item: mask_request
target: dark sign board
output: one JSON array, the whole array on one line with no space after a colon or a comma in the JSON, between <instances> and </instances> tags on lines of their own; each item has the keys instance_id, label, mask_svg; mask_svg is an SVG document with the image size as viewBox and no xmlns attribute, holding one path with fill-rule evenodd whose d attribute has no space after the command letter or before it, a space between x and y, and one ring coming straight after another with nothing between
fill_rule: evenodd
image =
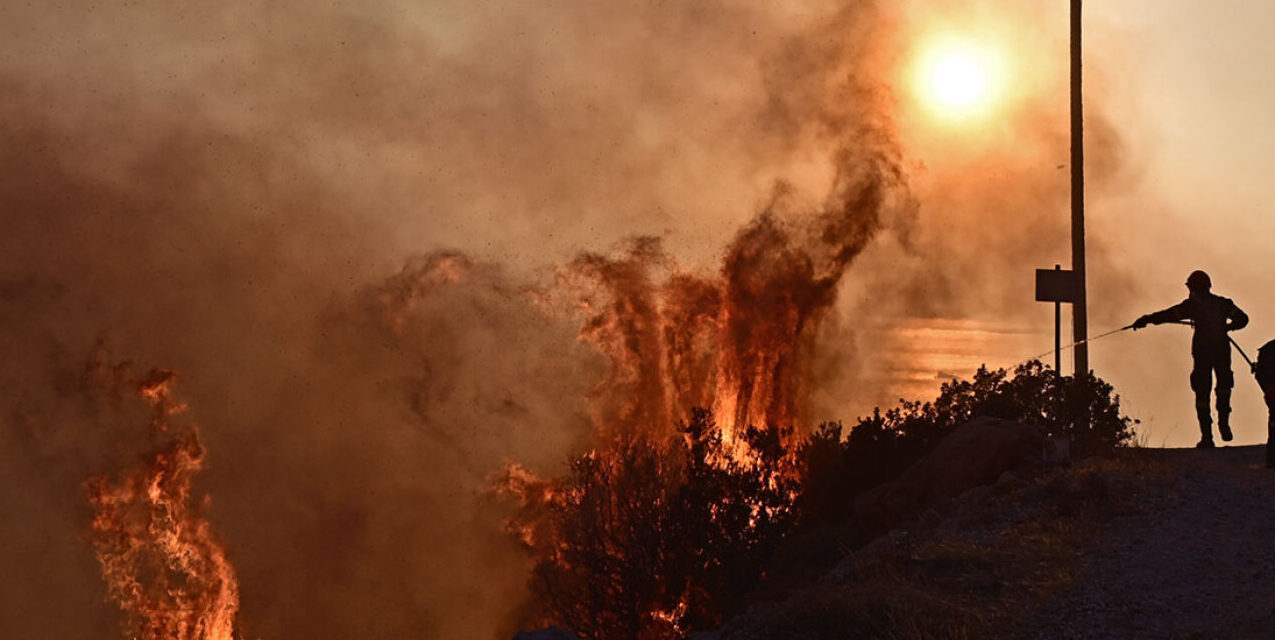
<instances>
[{"instance_id":1,"label":"dark sign board","mask_svg":"<svg viewBox=\"0 0 1275 640\"><path fill-rule=\"evenodd\" d=\"M1057 269L1037 269L1036 274L1036 285L1035 300L1045 302L1055 302L1072 303L1076 302L1080 288L1074 271Z\"/></svg>"}]
</instances>

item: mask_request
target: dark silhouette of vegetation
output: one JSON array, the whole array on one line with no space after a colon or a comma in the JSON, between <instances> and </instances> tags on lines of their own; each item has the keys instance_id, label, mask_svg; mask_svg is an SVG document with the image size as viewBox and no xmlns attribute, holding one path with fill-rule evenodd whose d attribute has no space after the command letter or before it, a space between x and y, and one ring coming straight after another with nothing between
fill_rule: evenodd
<instances>
[{"instance_id":1,"label":"dark silhouette of vegetation","mask_svg":"<svg viewBox=\"0 0 1275 640\"><path fill-rule=\"evenodd\" d=\"M725 443L709 412L697 409L676 436L665 441L627 437L573 459L568 476L549 482L542 508L524 513L514 527L547 532L553 543L538 550L532 584L540 621L567 627L590 639L629 640L685 637L691 629L711 628L743 607L745 595L758 584L765 563L796 526L844 522L857 493L897 476L956 427L979 414L1045 426L1051 433L1068 435L1079 454L1100 453L1129 443L1134 422L1120 414L1119 399L1108 384L1094 377L1064 378L1035 361L1009 371L980 369L971 380L947 382L934 402L909 402L860 420L844 437L841 423L826 423L807 438L794 437L790 428L747 429L740 437L748 452L744 457Z\"/></svg>"},{"instance_id":2,"label":"dark silhouette of vegetation","mask_svg":"<svg viewBox=\"0 0 1275 640\"><path fill-rule=\"evenodd\" d=\"M552 498L535 527L553 532L556 545L535 565L532 586L547 621L576 630L589 638L624 639L679 638L687 629L718 625L723 612L733 611L756 581L760 567L795 521L794 500L799 490L787 443L792 441L790 430L750 428L740 435L749 452L741 459L733 458L709 412L697 409L678 437L662 442L638 438L620 439L605 450L592 452L573 459L569 475L557 481Z\"/></svg>"},{"instance_id":3,"label":"dark silhouette of vegetation","mask_svg":"<svg viewBox=\"0 0 1275 640\"><path fill-rule=\"evenodd\" d=\"M677 557L678 526L673 507L679 487L684 484L682 470L677 468L669 444L627 439L615 443L606 451L589 453L572 460L569 474L558 482L540 522L535 524L555 537L548 554L537 559L531 586L539 607L547 619L593 638L644 638L659 621L651 613L674 608L684 586L681 579L689 565L688 559Z\"/></svg>"},{"instance_id":4,"label":"dark silhouette of vegetation","mask_svg":"<svg viewBox=\"0 0 1275 640\"><path fill-rule=\"evenodd\" d=\"M1011 376L1008 370L980 368L971 379L946 382L933 402L900 401L900 406L863 418L843 437L843 428L840 422L824 423L802 444L800 455L803 491L798 511L802 522L812 524L835 522L848 517L853 497L865 490L892 479L925 454L949 431L979 415L1044 426L1050 434L1069 436L1074 456L1102 454L1130 443L1136 422L1120 412L1120 400L1109 384L1091 374L1078 378L1061 376L1036 360L1016 367Z\"/></svg>"}]
</instances>

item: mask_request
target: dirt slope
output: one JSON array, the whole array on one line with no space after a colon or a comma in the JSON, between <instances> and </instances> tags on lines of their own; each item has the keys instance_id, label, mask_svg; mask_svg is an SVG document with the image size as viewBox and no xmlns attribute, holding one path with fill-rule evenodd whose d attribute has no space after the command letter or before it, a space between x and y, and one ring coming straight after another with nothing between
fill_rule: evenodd
<instances>
[{"instance_id":1,"label":"dirt slope","mask_svg":"<svg viewBox=\"0 0 1275 640\"><path fill-rule=\"evenodd\" d=\"M1137 495L1138 506L1112 519L1084 556L1083 567L1075 583L1053 595L1019 631L1008 636L1021 639L1156 638L1275 638L1275 471L1264 468L1263 447L1253 446L1212 450L1178 449L1145 449L1134 453L1155 468Z\"/></svg>"},{"instance_id":2,"label":"dirt slope","mask_svg":"<svg viewBox=\"0 0 1275 640\"><path fill-rule=\"evenodd\" d=\"M995 485L976 488L928 510L922 517L847 555L816 582L759 603L718 631L703 637L724 640L841 640L864 637L903 640L1027 640L1225 638L1275 639L1275 470L1265 469L1262 446L1215 449L1132 449L1109 458L1093 458L1019 477L1006 474Z\"/></svg>"}]
</instances>

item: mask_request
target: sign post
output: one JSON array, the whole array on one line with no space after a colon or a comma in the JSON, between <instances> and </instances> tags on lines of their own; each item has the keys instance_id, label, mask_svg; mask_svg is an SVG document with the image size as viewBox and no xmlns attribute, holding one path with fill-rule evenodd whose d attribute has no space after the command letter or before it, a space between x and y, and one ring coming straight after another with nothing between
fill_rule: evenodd
<instances>
[{"instance_id":1,"label":"sign post","mask_svg":"<svg viewBox=\"0 0 1275 640\"><path fill-rule=\"evenodd\" d=\"M1036 270L1036 283L1035 300L1046 302L1053 302L1055 307L1055 370L1061 377L1061 303L1068 303L1075 304L1081 296L1080 292L1083 286L1080 279L1075 271L1061 269L1061 265L1056 264L1054 270L1040 269Z\"/></svg>"}]
</instances>

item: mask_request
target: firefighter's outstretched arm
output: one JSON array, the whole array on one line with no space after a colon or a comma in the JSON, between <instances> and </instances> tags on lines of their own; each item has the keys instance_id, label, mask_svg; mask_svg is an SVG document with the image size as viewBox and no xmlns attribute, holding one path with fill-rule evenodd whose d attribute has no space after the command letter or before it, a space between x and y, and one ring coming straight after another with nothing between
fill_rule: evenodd
<instances>
[{"instance_id":1,"label":"firefighter's outstretched arm","mask_svg":"<svg viewBox=\"0 0 1275 640\"><path fill-rule=\"evenodd\" d=\"M1139 317L1132 325L1134 330L1138 330L1144 328L1150 324L1160 324L1176 322L1180 322L1187 319L1189 315L1186 303L1184 302L1169 308Z\"/></svg>"}]
</instances>

